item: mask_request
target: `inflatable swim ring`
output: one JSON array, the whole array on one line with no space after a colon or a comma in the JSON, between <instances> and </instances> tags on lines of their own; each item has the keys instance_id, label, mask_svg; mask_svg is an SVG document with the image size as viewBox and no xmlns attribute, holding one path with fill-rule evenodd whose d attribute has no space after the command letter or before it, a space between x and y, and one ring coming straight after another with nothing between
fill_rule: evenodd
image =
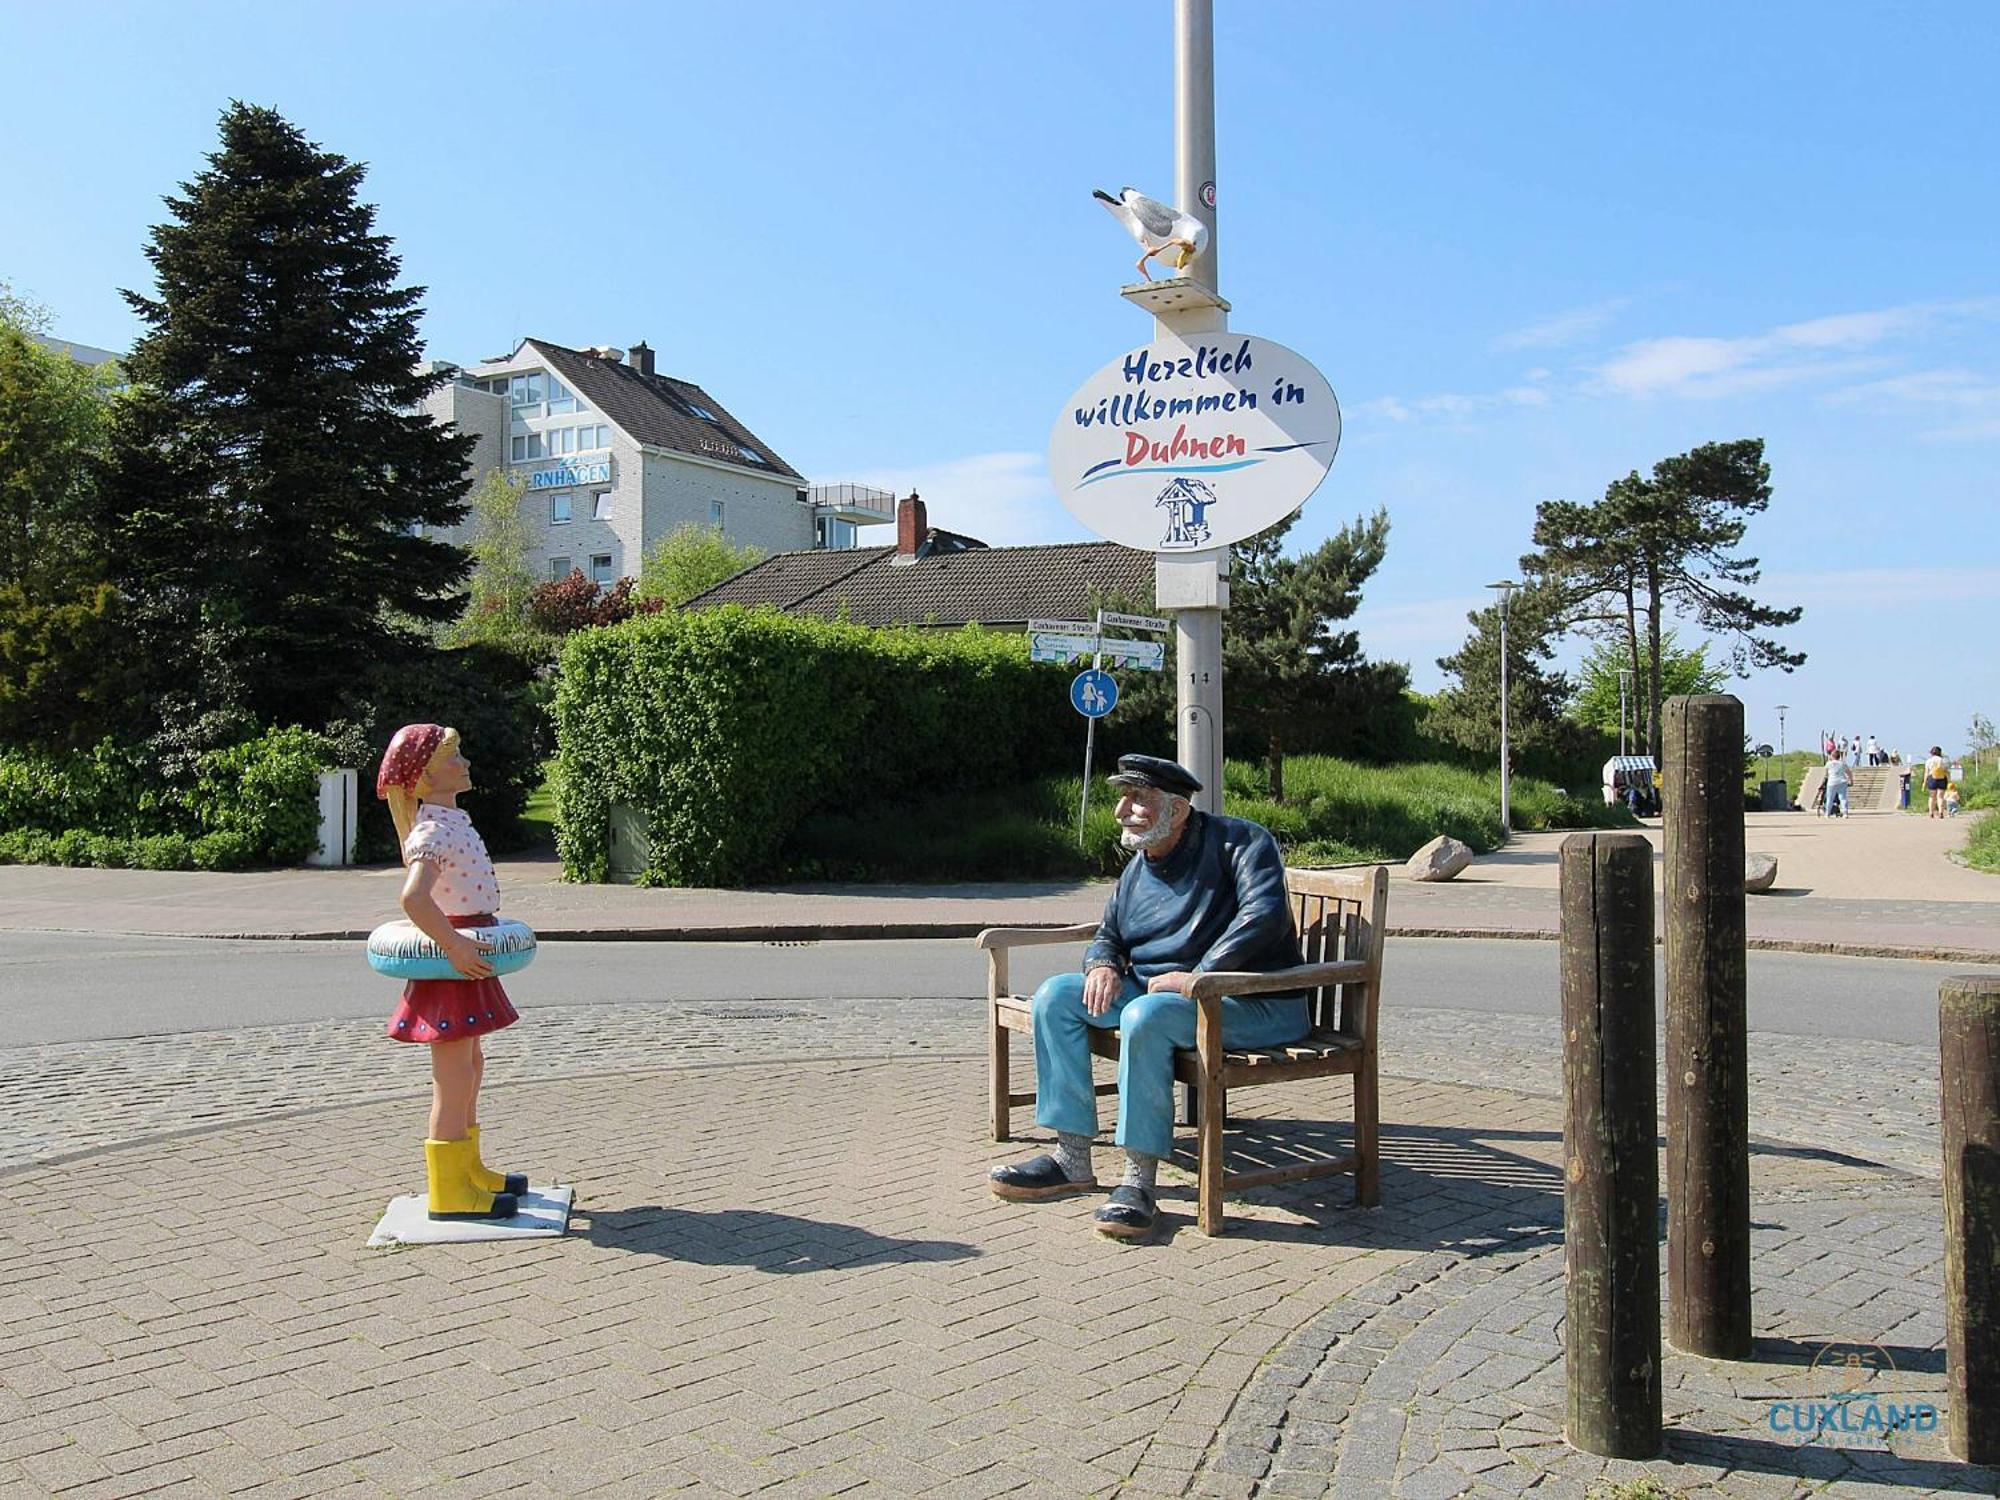
<instances>
[{"instance_id":1,"label":"inflatable swim ring","mask_svg":"<svg viewBox=\"0 0 2000 1500\"><path fill-rule=\"evenodd\" d=\"M392 920L374 929L366 942L368 962L375 971L399 980L464 980L464 976L454 969L436 942L407 920ZM520 921L499 917L489 925L459 929L467 936L492 947L485 956L498 977L524 969L535 957L538 942L533 931Z\"/></svg>"}]
</instances>

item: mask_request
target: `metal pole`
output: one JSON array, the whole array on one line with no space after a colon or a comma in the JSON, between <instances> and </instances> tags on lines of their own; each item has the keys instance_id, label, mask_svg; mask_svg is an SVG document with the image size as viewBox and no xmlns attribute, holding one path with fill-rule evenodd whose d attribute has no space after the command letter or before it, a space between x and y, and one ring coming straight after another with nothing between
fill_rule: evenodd
<instances>
[{"instance_id":1,"label":"metal pole","mask_svg":"<svg viewBox=\"0 0 2000 1500\"><path fill-rule=\"evenodd\" d=\"M1508 607L1506 598L1503 594L1501 609L1500 733L1500 811L1504 838L1511 837L1509 726L1508 722L1507 625Z\"/></svg>"},{"instance_id":2,"label":"metal pole","mask_svg":"<svg viewBox=\"0 0 2000 1500\"><path fill-rule=\"evenodd\" d=\"M1189 264L1187 274L1213 291L1218 289L1216 217L1214 206L1215 159L1212 0L1175 0L1175 30L1176 199L1178 208L1198 218L1208 229L1207 248Z\"/></svg>"},{"instance_id":3,"label":"metal pole","mask_svg":"<svg viewBox=\"0 0 2000 1500\"><path fill-rule=\"evenodd\" d=\"M1508 617L1511 594L1517 585L1511 579L1487 586L1500 594L1500 808L1503 842L1511 837L1510 788L1510 758L1508 708Z\"/></svg>"},{"instance_id":4,"label":"metal pole","mask_svg":"<svg viewBox=\"0 0 2000 1500\"><path fill-rule=\"evenodd\" d=\"M1094 753L1094 735L1097 718L1092 716L1087 721L1086 748L1080 804L1078 836L1080 849L1084 846L1089 791ZM1104 626L1102 608L1097 613L1092 662L1092 671L1101 669L1102 642Z\"/></svg>"},{"instance_id":5,"label":"metal pole","mask_svg":"<svg viewBox=\"0 0 2000 1500\"><path fill-rule=\"evenodd\" d=\"M1223 571L1230 556L1225 548L1215 554L1160 560L1161 599L1175 618L1177 683L1176 755L1203 785L1193 802L1203 812L1221 813L1223 800L1223 702L1222 613L1227 601ZM1217 291L1217 228L1214 201L1215 162L1212 0L1175 0L1174 23L1176 206L1200 219L1209 230L1207 248L1186 267L1187 277ZM1218 331L1226 327L1226 315L1219 307L1159 321L1160 336ZM1168 570L1176 575L1174 603L1166 605Z\"/></svg>"}]
</instances>

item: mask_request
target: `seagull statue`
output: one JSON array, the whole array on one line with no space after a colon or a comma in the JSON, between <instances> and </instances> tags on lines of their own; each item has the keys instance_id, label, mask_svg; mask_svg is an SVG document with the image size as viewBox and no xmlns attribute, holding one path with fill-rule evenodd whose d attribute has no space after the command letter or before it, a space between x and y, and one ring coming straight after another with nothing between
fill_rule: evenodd
<instances>
[{"instance_id":1,"label":"seagull statue","mask_svg":"<svg viewBox=\"0 0 2000 1500\"><path fill-rule=\"evenodd\" d=\"M1152 279L1147 262L1172 248L1177 251L1174 261L1177 273L1184 273L1188 263L1206 247L1209 232L1199 219L1126 186L1116 198L1099 188L1092 193L1123 225L1145 252L1135 264L1147 281Z\"/></svg>"}]
</instances>

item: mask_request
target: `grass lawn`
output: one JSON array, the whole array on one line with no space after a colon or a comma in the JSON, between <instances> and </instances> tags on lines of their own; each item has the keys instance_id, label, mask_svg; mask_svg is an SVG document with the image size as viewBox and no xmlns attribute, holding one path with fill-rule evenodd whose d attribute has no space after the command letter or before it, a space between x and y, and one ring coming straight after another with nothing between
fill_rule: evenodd
<instances>
[{"instance_id":1,"label":"grass lawn","mask_svg":"<svg viewBox=\"0 0 2000 1500\"><path fill-rule=\"evenodd\" d=\"M963 880L1069 878L1114 874L1123 866L1110 789L1095 779L1080 847L1077 835L1081 777L1046 777L1021 789L915 798L894 808L826 812L808 819L789 841L799 877L841 880ZM1270 827L1293 865L1317 866L1372 861L1400 862L1438 834L1450 834L1485 852L1497 846L1500 836L1498 776L1442 764L1372 766L1321 756L1297 756L1286 761L1287 799L1271 802L1262 766L1230 761L1225 770L1225 811ZM1536 778L1516 776L1509 790L1516 829L1637 826L1623 808L1572 797Z\"/></svg>"},{"instance_id":2,"label":"grass lawn","mask_svg":"<svg viewBox=\"0 0 2000 1500\"><path fill-rule=\"evenodd\" d=\"M2000 814L1988 811L1977 815L1962 855L1965 863L1972 867L2000 875Z\"/></svg>"},{"instance_id":3,"label":"grass lawn","mask_svg":"<svg viewBox=\"0 0 2000 1500\"><path fill-rule=\"evenodd\" d=\"M522 816L522 824L529 837L529 847L553 846L555 842L555 811L553 790L547 774L529 798Z\"/></svg>"}]
</instances>

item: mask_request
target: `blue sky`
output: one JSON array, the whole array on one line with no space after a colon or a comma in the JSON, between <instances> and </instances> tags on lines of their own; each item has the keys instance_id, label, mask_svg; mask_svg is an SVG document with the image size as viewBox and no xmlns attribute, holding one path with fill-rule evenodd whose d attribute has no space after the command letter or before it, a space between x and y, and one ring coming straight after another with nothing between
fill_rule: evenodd
<instances>
[{"instance_id":1,"label":"blue sky","mask_svg":"<svg viewBox=\"0 0 2000 1500\"><path fill-rule=\"evenodd\" d=\"M1832 723L1903 746L1958 743L1973 710L2000 716L1993 633L2000 582L2000 219L1997 31L1990 6L1221 3L1217 5L1219 265L1235 328L1291 344L1326 372L1348 418L1341 454L1293 535L1305 543L1382 504L1393 536L1359 621L1371 655L1408 660L1427 689L1487 581L1511 571L1541 498L1594 499L1611 479L1705 440L1766 438L1777 495L1750 535L1771 602L1805 604L1803 670L1738 682L1756 738L1776 739L1775 704L1787 702L1790 744ZM651 342L664 370L703 383L808 476L920 486L937 522L1001 543L1078 537L1045 475L1048 429L1068 392L1151 325L1116 295L1132 253L1089 189L1172 191L1171 6L1153 3L593 5L9 5L9 104L0 125L0 278L49 307L63 337L122 349L137 330L116 289L150 285L141 249L165 193L197 170L230 97L275 106L324 146L371 164L365 190L426 296L432 353L469 362L532 334L572 344Z\"/></svg>"}]
</instances>

